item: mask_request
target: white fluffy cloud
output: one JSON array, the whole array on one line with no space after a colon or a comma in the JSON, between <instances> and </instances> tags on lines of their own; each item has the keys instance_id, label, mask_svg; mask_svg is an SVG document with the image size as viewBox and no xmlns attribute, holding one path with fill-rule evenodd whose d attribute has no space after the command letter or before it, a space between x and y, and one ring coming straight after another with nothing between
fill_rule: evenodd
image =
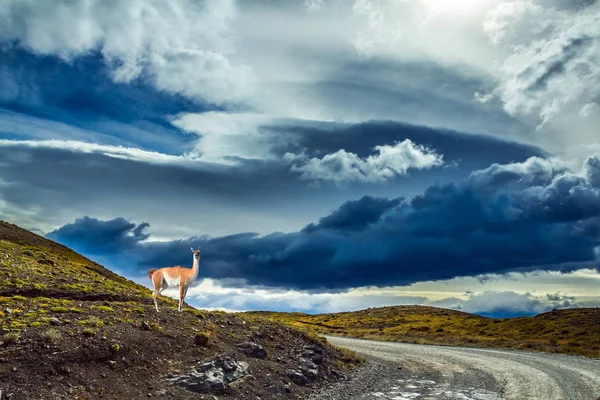
<instances>
[{"instance_id":1,"label":"white fluffy cloud","mask_svg":"<svg viewBox=\"0 0 600 400\"><path fill-rule=\"evenodd\" d=\"M469 313L502 315L537 314L556 308L587 307L600 305L600 297L596 296L595 288L600 280L600 273L585 269L566 274L551 272L541 272L524 275L514 273L503 276L464 278L433 282L423 282L401 287L357 288L338 293L318 292L310 292L249 286L242 282L234 282L205 279L189 290L188 301L192 304L201 308L241 311L257 309L323 313L351 311L366 308L399 305L424 305L461 310ZM174 297L178 295L176 290L168 289L165 294ZM140 280L141 284L148 285L148 281Z\"/></svg>"},{"instance_id":2,"label":"white fluffy cloud","mask_svg":"<svg viewBox=\"0 0 600 400\"><path fill-rule=\"evenodd\" d=\"M200 136L193 149L189 154L194 155L205 161L228 165L234 165L239 159L271 159L275 157L272 150L278 143L278 137L268 130L261 127L269 122L275 123L277 120L261 114L250 113L206 112L199 114L189 113L180 115L173 119L172 123L185 131Z\"/></svg>"},{"instance_id":3,"label":"white fluffy cloud","mask_svg":"<svg viewBox=\"0 0 600 400\"><path fill-rule=\"evenodd\" d=\"M119 146L104 145L75 141L53 140L16 140L0 139L0 147L17 147L38 148L59 149L71 151L79 153L92 153L101 154L109 157L159 164L181 164L189 166L193 166L198 161L188 156L175 156L134 148Z\"/></svg>"},{"instance_id":4,"label":"white fluffy cloud","mask_svg":"<svg viewBox=\"0 0 600 400\"><path fill-rule=\"evenodd\" d=\"M600 89L600 64L597 56L600 52L600 6L594 6L583 11L563 10L544 7L531 0L502 3L488 13L483 25L492 42L510 51L509 55L503 62L500 72L500 83L494 93L502 100L508 113L525 115L534 113L538 114L542 123L547 123L570 106L574 106L578 111L595 100Z\"/></svg>"},{"instance_id":5,"label":"white fluffy cloud","mask_svg":"<svg viewBox=\"0 0 600 400\"><path fill-rule=\"evenodd\" d=\"M314 181L326 181L338 183L356 182L369 183L385 182L398 176L406 175L410 169L420 170L432 168L443 164L443 156L438 154L433 150L423 146L415 144L409 139L393 144L374 147L376 154L361 158L356 154L342 150L326 155L321 158L312 158L307 160L302 157L295 157L288 154L288 158L296 160L292 167L292 171L299 172L302 179Z\"/></svg>"},{"instance_id":6,"label":"white fluffy cloud","mask_svg":"<svg viewBox=\"0 0 600 400\"><path fill-rule=\"evenodd\" d=\"M58 56L66 61L98 51L102 56L115 81L127 83L143 75L147 76L159 89L218 103L243 100L248 94L252 79L250 69L242 63L233 62L230 57L234 51L230 26L236 15L236 8L233 0L207 0L203 1L177 0L170 1L152 0L103 1L99 0L60 2L28 0L8 0L0 6L0 41L12 42L37 54Z\"/></svg>"}]
</instances>

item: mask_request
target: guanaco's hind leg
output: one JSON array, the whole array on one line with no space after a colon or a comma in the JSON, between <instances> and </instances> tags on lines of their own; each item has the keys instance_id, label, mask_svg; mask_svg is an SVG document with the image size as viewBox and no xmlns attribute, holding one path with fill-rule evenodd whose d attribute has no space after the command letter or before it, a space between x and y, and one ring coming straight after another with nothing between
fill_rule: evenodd
<instances>
[{"instance_id":1,"label":"guanaco's hind leg","mask_svg":"<svg viewBox=\"0 0 600 400\"><path fill-rule=\"evenodd\" d=\"M155 306L156 312L159 312L158 304L157 299L161 291L163 280L162 274L159 273L155 273L152 277L152 279L154 287L153 298Z\"/></svg>"}]
</instances>

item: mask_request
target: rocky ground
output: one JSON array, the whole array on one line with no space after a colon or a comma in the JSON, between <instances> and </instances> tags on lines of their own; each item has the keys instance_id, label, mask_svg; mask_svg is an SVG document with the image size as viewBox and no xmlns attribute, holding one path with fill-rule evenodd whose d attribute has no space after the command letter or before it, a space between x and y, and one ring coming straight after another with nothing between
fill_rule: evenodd
<instances>
[{"instance_id":1,"label":"rocky ground","mask_svg":"<svg viewBox=\"0 0 600 400\"><path fill-rule=\"evenodd\" d=\"M155 312L149 290L118 276L64 247L9 224L0 223L0 312L0 398L16 400L44 399L144 399L153 398L176 399L306 399L314 392L335 382L345 381L349 370L362 361L352 353L329 345L325 339L252 315L197 310L186 305L185 312L177 312L175 301L162 297L159 301L162 307L160 314Z\"/></svg>"}]
</instances>

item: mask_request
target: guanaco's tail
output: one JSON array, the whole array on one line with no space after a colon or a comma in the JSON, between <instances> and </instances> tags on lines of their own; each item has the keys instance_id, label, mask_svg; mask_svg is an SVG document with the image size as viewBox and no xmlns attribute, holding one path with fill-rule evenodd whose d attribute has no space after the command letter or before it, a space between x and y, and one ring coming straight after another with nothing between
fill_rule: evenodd
<instances>
[{"instance_id":1,"label":"guanaco's tail","mask_svg":"<svg viewBox=\"0 0 600 400\"><path fill-rule=\"evenodd\" d=\"M152 277L154 273L154 272L158 271L155 269L151 269L148 274L148 276L151 280L152 278Z\"/></svg>"}]
</instances>

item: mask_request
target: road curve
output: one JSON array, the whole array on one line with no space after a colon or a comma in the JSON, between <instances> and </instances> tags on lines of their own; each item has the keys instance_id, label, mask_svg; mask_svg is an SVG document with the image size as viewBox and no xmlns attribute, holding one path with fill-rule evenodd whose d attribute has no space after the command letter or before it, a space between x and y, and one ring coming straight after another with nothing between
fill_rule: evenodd
<instances>
[{"instance_id":1,"label":"road curve","mask_svg":"<svg viewBox=\"0 0 600 400\"><path fill-rule=\"evenodd\" d=\"M401 400L408 399L424 400L429 399L496 400L597 400L600 396L600 360L555 354L526 352L513 350L483 349L418 345L334 337L326 337L333 344L351 349L365 356L389 363L397 363L406 373L402 378L387 383L370 394L372 398Z\"/></svg>"}]
</instances>

